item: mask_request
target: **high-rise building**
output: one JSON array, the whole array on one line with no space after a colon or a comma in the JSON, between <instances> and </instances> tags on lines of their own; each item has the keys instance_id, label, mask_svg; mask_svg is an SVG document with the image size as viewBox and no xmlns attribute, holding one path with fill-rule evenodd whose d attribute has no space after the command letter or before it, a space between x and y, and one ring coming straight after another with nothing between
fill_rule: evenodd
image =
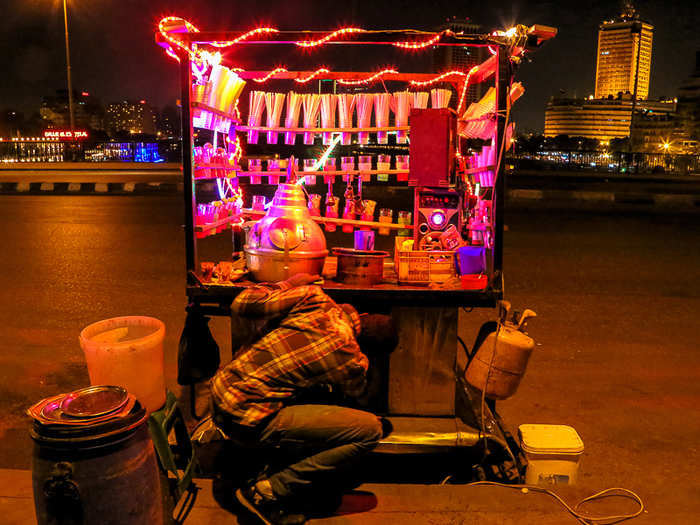
<instances>
[{"instance_id":1,"label":"high-rise building","mask_svg":"<svg viewBox=\"0 0 700 525\"><path fill-rule=\"evenodd\" d=\"M700 51L697 50L695 70L681 84L678 91L678 112L679 118L688 136L694 140L700 140Z\"/></svg>"},{"instance_id":2,"label":"high-rise building","mask_svg":"<svg viewBox=\"0 0 700 525\"><path fill-rule=\"evenodd\" d=\"M604 141L629 136L632 123L632 114L633 110L641 115L662 115L667 116L675 111L676 107L674 100L660 100L656 101L646 100L633 105L631 94L613 99L571 99L551 98L548 104L545 115L545 137L554 137L561 135L589 138ZM634 117L636 122L639 117Z\"/></svg>"},{"instance_id":3,"label":"high-rise building","mask_svg":"<svg viewBox=\"0 0 700 525\"><path fill-rule=\"evenodd\" d=\"M144 99L138 102L125 101L118 103L109 104L106 109L105 126L108 132L114 135L119 133L156 135L156 115L153 109Z\"/></svg>"},{"instance_id":4,"label":"high-rise building","mask_svg":"<svg viewBox=\"0 0 700 525\"><path fill-rule=\"evenodd\" d=\"M490 55L486 47L452 46L435 46L433 53L433 68L435 72L440 73L451 70L468 71L473 67L484 62ZM437 31L449 30L455 33L474 34L482 33L482 27L468 19L460 19L456 17L451 17L443 24L436 28ZM483 83L474 83L469 86L465 100L467 105L480 99L485 91Z\"/></svg>"},{"instance_id":5,"label":"high-rise building","mask_svg":"<svg viewBox=\"0 0 700 525\"><path fill-rule=\"evenodd\" d=\"M104 110L99 100L85 91L73 91L75 127L82 129L103 130ZM45 126L49 128L68 128L70 123L69 112L69 99L67 89L57 89L54 95L42 97L42 102L39 111Z\"/></svg>"},{"instance_id":6,"label":"high-rise building","mask_svg":"<svg viewBox=\"0 0 700 525\"><path fill-rule=\"evenodd\" d=\"M611 95L615 97L618 93L627 94L636 94L636 98L643 100L647 98L649 93L653 32L654 27L648 22L641 20L628 0L624 5L622 14L613 20L605 21L599 26L595 94L596 99L606 98Z\"/></svg>"}]
</instances>

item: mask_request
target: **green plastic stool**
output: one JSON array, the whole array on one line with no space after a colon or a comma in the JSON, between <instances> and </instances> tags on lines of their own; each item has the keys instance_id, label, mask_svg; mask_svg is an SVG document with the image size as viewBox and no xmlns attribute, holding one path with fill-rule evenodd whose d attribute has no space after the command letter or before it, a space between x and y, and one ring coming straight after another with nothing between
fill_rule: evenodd
<instances>
[{"instance_id":1,"label":"green plastic stool","mask_svg":"<svg viewBox=\"0 0 700 525\"><path fill-rule=\"evenodd\" d=\"M162 469L168 474L172 474L174 481L169 486L175 505L184 493L191 487L194 473L197 467L196 457L184 419L174 394L168 390L165 405L160 410L152 412L148 419L148 427ZM174 431L175 443L171 445L168 438L172 431Z\"/></svg>"}]
</instances>

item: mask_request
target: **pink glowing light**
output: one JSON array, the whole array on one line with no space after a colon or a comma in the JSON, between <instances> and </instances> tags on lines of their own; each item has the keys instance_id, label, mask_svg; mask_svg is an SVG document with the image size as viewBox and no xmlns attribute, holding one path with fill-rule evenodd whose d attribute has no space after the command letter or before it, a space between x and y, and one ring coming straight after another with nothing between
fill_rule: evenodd
<instances>
[{"instance_id":1,"label":"pink glowing light","mask_svg":"<svg viewBox=\"0 0 700 525\"><path fill-rule=\"evenodd\" d=\"M393 46L411 50L417 50L426 48L431 46L437 43L442 37L442 33L440 33L426 41L422 42L411 42L407 41L403 42L396 42L392 44Z\"/></svg>"},{"instance_id":2,"label":"pink glowing light","mask_svg":"<svg viewBox=\"0 0 700 525\"><path fill-rule=\"evenodd\" d=\"M319 68L308 76L304 78L299 78L295 79L295 82L300 83L306 83L312 80L322 73L330 73L330 70L329 70L325 68Z\"/></svg>"},{"instance_id":3,"label":"pink glowing light","mask_svg":"<svg viewBox=\"0 0 700 525\"><path fill-rule=\"evenodd\" d=\"M278 67L271 71L266 75L263 77L255 79L250 79L257 83L262 83L267 82L270 78L274 77L277 73L285 72L289 71L286 68L282 67Z\"/></svg>"},{"instance_id":4,"label":"pink glowing light","mask_svg":"<svg viewBox=\"0 0 700 525\"><path fill-rule=\"evenodd\" d=\"M398 71L391 69L385 69L367 78L358 80L352 80L340 79L336 81L340 84L347 85L358 85L369 84L379 79L384 76L391 74L398 74Z\"/></svg>"},{"instance_id":5,"label":"pink glowing light","mask_svg":"<svg viewBox=\"0 0 700 525\"><path fill-rule=\"evenodd\" d=\"M410 85L418 87L426 86L435 83L443 81L444 79L455 75L464 76L468 76L469 74L462 71L456 70L451 70L426 81L410 81Z\"/></svg>"},{"instance_id":6,"label":"pink glowing light","mask_svg":"<svg viewBox=\"0 0 700 525\"><path fill-rule=\"evenodd\" d=\"M461 92L459 102L457 106L457 114L459 115L466 96L469 85L469 81L472 74L479 70L479 66L474 66L468 73L464 81Z\"/></svg>"},{"instance_id":7,"label":"pink glowing light","mask_svg":"<svg viewBox=\"0 0 700 525\"><path fill-rule=\"evenodd\" d=\"M298 41L294 43L298 46L307 48L316 47L322 45L327 42L337 37L347 34L366 32L364 29L351 27L346 27L333 32L317 40Z\"/></svg>"},{"instance_id":8,"label":"pink glowing light","mask_svg":"<svg viewBox=\"0 0 700 525\"><path fill-rule=\"evenodd\" d=\"M277 29L268 27L259 27L248 32L242 35L231 41L211 42L211 46L223 48L231 46L237 44L250 38L256 35L276 33L280 32Z\"/></svg>"}]
</instances>

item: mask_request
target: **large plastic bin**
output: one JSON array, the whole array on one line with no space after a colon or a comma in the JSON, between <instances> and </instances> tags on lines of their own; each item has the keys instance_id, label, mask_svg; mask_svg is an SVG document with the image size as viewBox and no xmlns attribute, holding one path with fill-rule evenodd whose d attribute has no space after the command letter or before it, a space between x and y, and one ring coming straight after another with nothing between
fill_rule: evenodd
<instances>
[{"instance_id":1,"label":"large plastic bin","mask_svg":"<svg viewBox=\"0 0 700 525\"><path fill-rule=\"evenodd\" d=\"M86 358L91 385L115 385L124 387L144 405L149 413L158 409L165 403L166 393L164 373L163 341L165 334L165 326L163 322L155 318L139 316L128 316L109 319L93 323L82 330L79 337L80 345Z\"/></svg>"}]
</instances>

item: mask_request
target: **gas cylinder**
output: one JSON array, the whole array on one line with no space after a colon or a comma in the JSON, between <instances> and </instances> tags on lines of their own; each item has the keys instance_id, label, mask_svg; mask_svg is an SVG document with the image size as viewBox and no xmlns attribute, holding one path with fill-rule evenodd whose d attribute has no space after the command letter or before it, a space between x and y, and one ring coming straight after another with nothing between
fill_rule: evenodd
<instances>
[{"instance_id":1,"label":"gas cylinder","mask_svg":"<svg viewBox=\"0 0 700 525\"><path fill-rule=\"evenodd\" d=\"M535 345L533 339L523 332L527 318L537 315L529 309L524 311L517 322L505 320L510 305L506 304L505 313L500 320L497 330L489 334L475 352L467 368L465 378L473 386L485 392L486 397L490 399L506 399L515 393L525 372L528 361Z\"/></svg>"}]
</instances>

